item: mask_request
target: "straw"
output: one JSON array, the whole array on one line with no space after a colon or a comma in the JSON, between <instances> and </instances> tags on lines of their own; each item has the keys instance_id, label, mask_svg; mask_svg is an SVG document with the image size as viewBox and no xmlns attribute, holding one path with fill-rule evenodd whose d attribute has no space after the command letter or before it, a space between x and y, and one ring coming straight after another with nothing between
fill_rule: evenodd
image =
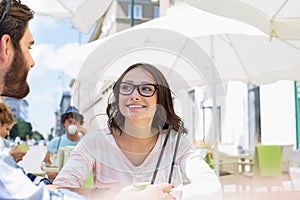
<instances>
[{"instance_id":1,"label":"straw","mask_svg":"<svg viewBox=\"0 0 300 200\"><path fill-rule=\"evenodd\" d=\"M172 127L173 126L169 125L168 130L168 132L163 144L162 149L160 153L159 158L157 163L156 168L153 175L151 182L151 184L154 184L158 171L159 167L162 157L163 153L165 149L166 144L171 131ZM161 128L160 126L160 130L161 132Z\"/></svg>"},{"instance_id":2,"label":"straw","mask_svg":"<svg viewBox=\"0 0 300 200\"><path fill-rule=\"evenodd\" d=\"M180 132L178 132L177 139L176 141L174 153L171 166L169 177L168 183L170 184L171 182L173 171L173 169L175 162L176 157L179 144L180 138L182 133Z\"/></svg>"}]
</instances>

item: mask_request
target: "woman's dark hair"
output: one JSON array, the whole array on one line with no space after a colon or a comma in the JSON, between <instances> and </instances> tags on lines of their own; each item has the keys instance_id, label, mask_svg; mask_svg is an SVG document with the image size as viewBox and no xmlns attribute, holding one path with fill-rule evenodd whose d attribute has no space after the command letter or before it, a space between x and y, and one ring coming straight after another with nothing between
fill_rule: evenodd
<instances>
[{"instance_id":1,"label":"woman's dark hair","mask_svg":"<svg viewBox=\"0 0 300 200\"><path fill-rule=\"evenodd\" d=\"M23 37L26 30L28 26L28 22L33 18L34 14L34 12L29 8L25 5L20 3L20 1L12 0L11 5L7 14L3 20L0 24L0 37L1 39L4 34L8 34L11 38L13 45L15 49L19 49L20 47L19 43L20 41ZM3 14L5 7L5 6L7 2L4 0L2 0L0 4L0 11L1 15Z\"/></svg>"},{"instance_id":2,"label":"woman's dark hair","mask_svg":"<svg viewBox=\"0 0 300 200\"><path fill-rule=\"evenodd\" d=\"M155 67L149 64L145 63L138 63L129 67L118 79L113 86L113 92L110 97L108 101L108 105L106 111L108 118L108 127L116 129L120 131L120 134L122 134L121 130L124 126L125 117L121 113L119 107L119 86L123 79L126 74L130 71L136 68L141 68L150 74L151 74L158 87L156 91L157 93L157 106L155 115L152 123L152 127L155 128L161 127L166 130L170 124L175 131L179 131L185 133L188 131L184 127L182 119L175 113L173 103L171 92L169 85L161 71L160 71Z\"/></svg>"}]
</instances>

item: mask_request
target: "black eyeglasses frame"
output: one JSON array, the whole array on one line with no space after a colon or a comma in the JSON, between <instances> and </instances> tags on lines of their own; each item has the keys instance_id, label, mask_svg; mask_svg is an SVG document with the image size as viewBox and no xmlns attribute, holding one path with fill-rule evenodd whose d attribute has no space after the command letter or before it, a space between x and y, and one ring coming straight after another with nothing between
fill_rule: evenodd
<instances>
[{"instance_id":1,"label":"black eyeglasses frame","mask_svg":"<svg viewBox=\"0 0 300 200\"><path fill-rule=\"evenodd\" d=\"M138 94L139 93L141 96L146 97L152 97L155 93L158 88L158 84L147 83L145 84L140 84L136 85L131 83L125 82L120 82L118 88L119 94L125 95L127 96L132 94L137 87ZM146 95L142 94L139 87L142 86L148 86L146 85L153 86L154 88L154 90L152 95ZM133 86L133 88L131 92L127 94L128 93L124 94L126 93L121 93L120 88L121 84L127 84Z\"/></svg>"}]
</instances>

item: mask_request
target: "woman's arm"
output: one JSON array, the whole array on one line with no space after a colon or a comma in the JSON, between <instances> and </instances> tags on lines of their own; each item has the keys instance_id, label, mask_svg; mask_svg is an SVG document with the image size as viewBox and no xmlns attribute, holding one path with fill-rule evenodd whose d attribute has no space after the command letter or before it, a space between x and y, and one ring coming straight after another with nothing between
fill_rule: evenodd
<instances>
[{"instance_id":1,"label":"woman's arm","mask_svg":"<svg viewBox=\"0 0 300 200\"><path fill-rule=\"evenodd\" d=\"M223 194L220 180L216 174L200 156L190 156L189 158L185 159L186 163L184 164L185 172L186 177L190 180L190 184L184 185L183 199L213 199L215 200L222 199L222 194Z\"/></svg>"}]
</instances>

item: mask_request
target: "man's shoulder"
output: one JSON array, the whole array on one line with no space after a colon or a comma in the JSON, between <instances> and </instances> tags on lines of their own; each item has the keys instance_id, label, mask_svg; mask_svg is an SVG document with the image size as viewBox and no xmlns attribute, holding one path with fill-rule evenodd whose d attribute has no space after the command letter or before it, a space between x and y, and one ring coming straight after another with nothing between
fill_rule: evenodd
<instances>
[{"instance_id":1,"label":"man's shoulder","mask_svg":"<svg viewBox=\"0 0 300 200\"><path fill-rule=\"evenodd\" d=\"M53 138L49 143L50 144L48 145L55 144L59 141L61 136L57 136Z\"/></svg>"}]
</instances>

